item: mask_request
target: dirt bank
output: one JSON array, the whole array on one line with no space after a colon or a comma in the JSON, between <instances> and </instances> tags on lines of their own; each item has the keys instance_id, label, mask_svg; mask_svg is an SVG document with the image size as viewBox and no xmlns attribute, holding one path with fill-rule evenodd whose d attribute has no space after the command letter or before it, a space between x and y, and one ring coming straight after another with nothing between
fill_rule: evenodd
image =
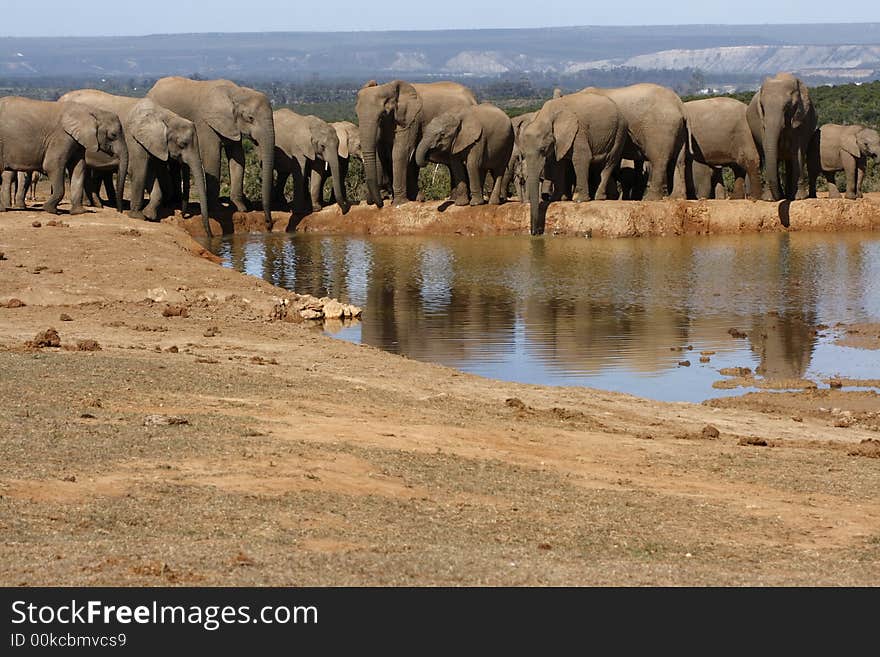
<instances>
[{"instance_id":1,"label":"dirt bank","mask_svg":"<svg viewBox=\"0 0 880 657\"><path fill-rule=\"evenodd\" d=\"M753 232L869 230L880 228L880 194L869 194L857 201L823 198L792 202L757 202L746 200L674 201L670 200L649 202L611 201L581 203L563 202L550 204L546 216L546 234L601 237L625 237L740 233ZM382 210L363 204L354 207L344 216L335 205L304 217L296 217L280 212L273 213L275 231L293 230L331 234L411 235L426 234L499 235L528 233L529 221L528 207L513 201L499 206L458 207L446 202L412 203L397 208L387 205ZM240 232L266 229L262 213L235 213L221 223L216 223L215 231ZM204 234L199 220L183 220L179 216L166 220L183 226L194 235Z\"/></svg>"},{"instance_id":2,"label":"dirt bank","mask_svg":"<svg viewBox=\"0 0 880 657\"><path fill-rule=\"evenodd\" d=\"M325 337L308 322L282 322L275 311L281 289L217 266L192 240L171 225L143 223L104 211L62 218L67 227L49 226L43 213L13 212L0 216L0 300L20 301L0 310L0 584L229 584L804 584L875 585L880 583L880 482L876 447L878 400L867 393L767 393L715 406L660 403L597 390L519 385L492 381ZM50 327L59 335L34 339Z\"/></svg>"}]
</instances>

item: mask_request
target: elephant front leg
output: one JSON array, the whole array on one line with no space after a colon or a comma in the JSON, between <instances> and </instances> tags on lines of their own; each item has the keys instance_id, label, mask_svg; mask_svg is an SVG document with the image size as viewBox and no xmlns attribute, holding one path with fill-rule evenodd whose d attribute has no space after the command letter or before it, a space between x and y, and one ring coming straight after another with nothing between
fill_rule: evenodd
<instances>
[{"instance_id":1,"label":"elephant front leg","mask_svg":"<svg viewBox=\"0 0 880 657\"><path fill-rule=\"evenodd\" d=\"M392 174L393 206L400 206L408 201L407 186L410 164L410 156L414 149L414 131L410 129L399 131L395 136L392 153Z\"/></svg>"},{"instance_id":2,"label":"elephant front leg","mask_svg":"<svg viewBox=\"0 0 880 657\"><path fill-rule=\"evenodd\" d=\"M31 186L32 176L31 172L18 172L17 177L17 188L15 198L14 207L17 209L26 209L26 202L28 191Z\"/></svg>"},{"instance_id":3,"label":"elephant front leg","mask_svg":"<svg viewBox=\"0 0 880 657\"><path fill-rule=\"evenodd\" d=\"M230 180L230 200L235 207L240 212L247 212L250 207L244 193L244 180L245 158L243 145L241 141L231 142L225 142L225 151L229 162Z\"/></svg>"},{"instance_id":4,"label":"elephant front leg","mask_svg":"<svg viewBox=\"0 0 880 657\"><path fill-rule=\"evenodd\" d=\"M791 185L789 189L794 190L794 200L802 200L808 198L809 194L808 185L802 174L805 168L805 155L803 147L798 147L790 164L791 168Z\"/></svg>"},{"instance_id":5,"label":"elephant front leg","mask_svg":"<svg viewBox=\"0 0 880 657\"><path fill-rule=\"evenodd\" d=\"M449 161L449 165L451 178L457 177L458 180L464 181L468 181L468 171L462 162L458 158L453 158ZM466 206L470 202L468 190L469 186L466 184L465 188L463 193L455 195L455 198L450 198L456 206Z\"/></svg>"},{"instance_id":6,"label":"elephant front leg","mask_svg":"<svg viewBox=\"0 0 880 657\"><path fill-rule=\"evenodd\" d=\"M16 175L15 172L9 171L2 171L2 185L0 185L0 212L6 212L11 204L11 198L12 194L11 189L12 181L12 177Z\"/></svg>"},{"instance_id":7,"label":"elephant front leg","mask_svg":"<svg viewBox=\"0 0 880 657\"><path fill-rule=\"evenodd\" d=\"M857 164L855 158L849 155L843 160L844 169L846 176L846 187L845 198L852 200L857 199Z\"/></svg>"},{"instance_id":8,"label":"elephant front leg","mask_svg":"<svg viewBox=\"0 0 880 657\"><path fill-rule=\"evenodd\" d=\"M313 168L310 175L309 188L312 206L314 208L319 209L323 207L323 191L324 183L326 179L324 171L319 171L315 168Z\"/></svg>"},{"instance_id":9,"label":"elephant front leg","mask_svg":"<svg viewBox=\"0 0 880 657\"><path fill-rule=\"evenodd\" d=\"M85 160L83 159L77 162L72 171L70 193L71 204L70 215L77 215L86 212L82 204L83 192L86 175L86 167ZM60 180L57 188L63 193L64 187L63 168L60 168L58 173L60 173ZM56 187L54 179L50 178L53 182L52 185L54 198ZM53 205L57 208L57 200Z\"/></svg>"},{"instance_id":10,"label":"elephant front leg","mask_svg":"<svg viewBox=\"0 0 880 657\"><path fill-rule=\"evenodd\" d=\"M130 157L131 189L130 194L130 209L128 213L129 218L144 219L145 215L142 209L144 192L146 184L147 170L146 163L140 162L135 162L136 155L132 154ZM153 199L151 193L151 203Z\"/></svg>"},{"instance_id":11,"label":"elephant front leg","mask_svg":"<svg viewBox=\"0 0 880 657\"><path fill-rule=\"evenodd\" d=\"M483 187L484 185L482 172L479 165L479 161L482 155L474 147L468 154L466 162L467 169L468 183L470 194L470 205L474 206L486 204L483 194Z\"/></svg>"},{"instance_id":12,"label":"elephant front leg","mask_svg":"<svg viewBox=\"0 0 880 657\"><path fill-rule=\"evenodd\" d=\"M590 170L593 158L589 143L583 131L579 131L575 138L572 146L571 161L575 182L575 186L571 199L576 202L589 201L590 197L589 185L590 177ZM606 194L604 185L600 183L596 191L596 200L605 200ZM603 182L607 184L607 179Z\"/></svg>"},{"instance_id":13,"label":"elephant front leg","mask_svg":"<svg viewBox=\"0 0 880 657\"><path fill-rule=\"evenodd\" d=\"M159 217L159 209L163 198L162 185L158 176L153 176L150 194L148 203L144 208L143 213L145 218L151 221L157 221Z\"/></svg>"}]
</instances>

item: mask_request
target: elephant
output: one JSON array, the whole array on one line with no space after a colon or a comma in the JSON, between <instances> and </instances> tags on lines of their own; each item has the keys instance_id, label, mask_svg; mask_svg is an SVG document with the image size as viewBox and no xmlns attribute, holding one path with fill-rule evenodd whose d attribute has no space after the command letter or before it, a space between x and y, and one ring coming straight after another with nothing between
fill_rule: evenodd
<instances>
[{"instance_id":1,"label":"elephant","mask_svg":"<svg viewBox=\"0 0 880 657\"><path fill-rule=\"evenodd\" d=\"M655 84L641 83L624 87L608 89L589 87L581 91L606 96L617 104L628 126L628 139L622 157L639 162L650 163L650 175L644 196L645 200L656 200L668 194L671 198L685 198L684 159L685 144L687 137L684 105L675 91ZM670 180L673 184L670 192Z\"/></svg>"},{"instance_id":2,"label":"elephant","mask_svg":"<svg viewBox=\"0 0 880 657\"><path fill-rule=\"evenodd\" d=\"M619 187L618 196L619 200L640 200L644 194L647 184L647 178L645 174L645 164L642 160L637 161L624 158L614 173L614 178Z\"/></svg>"},{"instance_id":3,"label":"elephant","mask_svg":"<svg viewBox=\"0 0 880 657\"><path fill-rule=\"evenodd\" d=\"M825 124L815 132L808 148L807 160L809 177L809 196L816 198L816 179L821 172L827 180L830 198L839 198L840 194L836 184L834 174L842 169L846 175L846 199L853 199L861 197L866 172L867 158L880 158L880 135L876 130L857 125Z\"/></svg>"},{"instance_id":4,"label":"elephant","mask_svg":"<svg viewBox=\"0 0 880 657\"><path fill-rule=\"evenodd\" d=\"M510 183L514 183L520 203L526 204L525 185L525 164L519 142L522 129L533 120L537 112L529 112L512 118L511 122L514 138L514 146L502 182L502 196L506 198Z\"/></svg>"},{"instance_id":5,"label":"elephant","mask_svg":"<svg viewBox=\"0 0 880 657\"><path fill-rule=\"evenodd\" d=\"M537 235L543 231L540 219L540 174L548 162L553 162L557 180L565 170L561 165L570 160L575 178L574 201L590 200L589 187L591 169L602 168L594 196L597 201L607 199L607 190L613 171L618 168L628 135L627 121L616 103L606 96L588 92L579 92L547 101L531 122L522 131L520 143L525 158L527 177L526 187L530 205L531 235Z\"/></svg>"},{"instance_id":6,"label":"elephant","mask_svg":"<svg viewBox=\"0 0 880 657\"><path fill-rule=\"evenodd\" d=\"M741 199L746 197L746 175L748 179L749 196L759 198L761 189L760 168L760 157L746 117L747 105L733 98L718 97L691 101L684 104L688 135L688 144L686 152L686 178L689 198L712 198L721 173L720 167L728 166L732 168L736 179L732 198Z\"/></svg>"},{"instance_id":7,"label":"elephant","mask_svg":"<svg viewBox=\"0 0 880 657\"><path fill-rule=\"evenodd\" d=\"M179 116L148 98L141 99L114 95L92 89L84 89L66 93L61 99L74 101L115 113L123 124L129 156L129 172L131 176L131 200L129 217L155 220L162 197L160 178L169 181L166 164L170 159L184 163L192 173L200 201L203 225L207 236L211 237L205 175L199 153L199 143L194 123ZM100 174L110 172L116 163L111 159L99 153L86 155L86 165ZM144 190L149 181L151 189L149 204L142 209ZM108 187L108 198L112 190Z\"/></svg>"},{"instance_id":8,"label":"elephant","mask_svg":"<svg viewBox=\"0 0 880 657\"><path fill-rule=\"evenodd\" d=\"M330 123L336 132L339 144L338 151L340 184L344 190L351 156L352 157L362 158L359 130L356 125L347 121ZM328 164L325 161L323 167L319 166L312 169L310 183L311 200L313 208L320 208L324 206L323 193L325 183L331 172ZM335 190L331 195L330 204L336 202Z\"/></svg>"},{"instance_id":9,"label":"elephant","mask_svg":"<svg viewBox=\"0 0 880 657\"><path fill-rule=\"evenodd\" d=\"M347 213L350 207L345 194L344 178L340 171L339 156L339 141L336 130L329 124L316 116L298 114L288 109L279 109L274 112L274 121L276 129L275 166L278 175L275 185L275 197L284 200L284 187L289 176L293 174L294 184L294 198L293 203L295 212L307 212L312 210L311 204L310 181L312 172L329 167L333 180L334 195L343 214Z\"/></svg>"},{"instance_id":10,"label":"elephant","mask_svg":"<svg viewBox=\"0 0 880 657\"><path fill-rule=\"evenodd\" d=\"M166 77L157 81L147 95L154 102L195 124L201 162L206 176L207 199L209 210L219 207L221 148L225 151L229 162L230 182L230 200L238 211L247 211L247 201L243 189L245 158L242 134L250 137L258 146L261 162L262 204L267 229L272 229L271 205L275 147L275 135L272 109L268 97L262 93L226 80L202 81L179 77Z\"/></svg>"},{"instance_id":11,"label":"elephant","mask_svg":"<svg viewBox=\"0 0 880 657\"><path fill-rule=\"evenodd\" d=\"M57 215L57 206L64 193L64 171L70 165L74 171L71 180L71 214L79 214L85 211L82 205L82 196L86 153L102 152L118 159L117 173L124 182L128 165L128 154L125 136L121 123L115 114L75 102L41 101L18 97L0 98L0 170L46 172L53 190L42 208L47 212ZM10 195L7 178L0 193L0 212L7 209L6 200ZM122 212L121 202L116 208Z\"/></svg>"},{"instance_id":12,"label":"elephant","mask_svg":"<svg viewBox=\"0 0 880 657\"><path fill-rule=\"evenodd\" d=\"M809 144L817 127L817 116L806 85L791 73L779 73L774 77L765 79L747 107L747 119L765 170L765 188L763 194L763 199L777 201L783 198L790 200L807 198L808 190L801 176ZM786 184L784 189L780 188L779 173L779 162L785 162Z\"/></svg>"},{"instance_id":13,"label":"elephant","mask_svg":"<svg viewBox=\"0 0 880 657\"><path fill-rule=\"evenodd\" d=\"M416 164L420 167L426 166L429 156L440 156L449 162L451 169L458 169L457 177L467 177L470 195L470 205L481 205L485 203L483 191L486 174L490 173L493 178L493 187L488 204L496 205L501 202L503 177L509 163L514 144L514 136L511 121L506 113L489 102L474 106L464 106L442 113L430 121L424 129L415 154ZM462 196L455 201L459 205L467 204L466 198Z\"/></svg>"},{"instance_id":14,"label":"elephant","mask_svg":"<svg viewBox=\"0 0 880 657\"><path fill-rule=\"evenodd\" d=\"M426 125L439 114L463 106L475 106L477 102L472 92L465 86L452 82L441 82L414 84L398 80L379 85L372 79L359 90L356 105L369 201L381 208L383 204L379 187L380 173L377 156L385 172L390 167L393 192L391 201L396 206L418 197L418 170L411 157ZM462 181L451 175L453 193L459 192L458 186Z\"/></svg>"}]
</instances>

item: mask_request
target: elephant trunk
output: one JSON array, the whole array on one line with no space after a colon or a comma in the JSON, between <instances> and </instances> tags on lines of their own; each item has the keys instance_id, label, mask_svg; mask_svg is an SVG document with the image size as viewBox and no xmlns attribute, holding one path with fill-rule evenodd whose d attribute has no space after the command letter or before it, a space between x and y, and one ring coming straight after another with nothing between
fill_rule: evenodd
<instances>
[{"instance_id":1,"label":"elephant trunk","mask_svg":"<svg viewBox=\"0 0 880 657\"><path fill-rule=\"evenodd\" d=\"M541 200L540 193L540 177L537 173L543 170L543 163L539 163L538 158L528 158L526 162L527 171L526 182L526 189L530 207L530 235L540 235L543 231L540 220L540 204Z\"/></svg>"},{"instance_id":2,"label":"elephant trunk","mask_svg":"<svg viewBox=\"0 0 880 657\"><path fill-rule=\"evenodd\" d=\"M427 164L427 159L431 146L427 138L423 138L418 145L415 154L415 160L418 167L425 167Z\"/></svg>"},{"instance_id":3,"label":"elephant trunk","mask_svg":"<svg viewBox=\"0 0 880 657\"><path fill-rule=\"evenodd\" d=\"M275 140L274 125L270 119L266 130L259 143L262 166L261 176L262 188L262 201L265 220L267 228L271 232L273 225L273 221L271 213L275 148Z\"/></svg>"},{"instance_id":4,"label":"elephant trunk","mask_svg":"<svg viewBox=\"0 0 880 657\"><path fill-rule=\"evenodd\" d=\"M368 120L361 123L360 128L361 137L362 157L364 164L364 170L368 191L372 201L379 208L383 207L383 203L379 187L376 153L377 131L378 126L375 120Z\"/></svg>"},{"instance_id":5,"label":"elephant trunk","mask_svg":"<svg viewBox=\"0 0 880 657\"><path fill-rule=\"evenodd\" d=\"M326 160L329 166L331 174L334 193L338 205L343 215L349 211L350 206L345 193L345 182L340 167L338 154L335 152L330 152Z\"/></svg>"},{"instance_id":6,"label":"elephant trunk","mask_svg":"<svg viewBox=\"0 0 880 657\"><path fill-rule=\"evenodd\" d=\"M124 141L121 141L120 145L117 145L117 155L118 159L117 176L117 209L119 213L123 213L123 204L124 192L128 167L128 150Z\"/></svg>"},{"instance_id":7,"label":"elephant trunk","mask_svg":"<svg viewBox=\"0 0 880 657\"><path fill-rule=\"evenodd\" d=\"M206 185L206 178L202 162L197 149L191 153L187 153L183 158L184 163L188 166L195 183L196 191L199 197L199 201L204 229L207 237L212 237L212 233L210 223Z\"/></svg>"},{"instance_id":8,"label":"elephant trunk","mask_svg":"<svg viewBox=\"0 0 880 657\"><path fill-rule=\"evenodd\" d=\"M780 186L778 165L779 163L778 155L779 141L782 129L782 124L780 119L766 121L764 126L763 143L765 158L765 173L768 187L772 196L773 200L779 200L783 197Z\"/></svg>"}]
</instances>

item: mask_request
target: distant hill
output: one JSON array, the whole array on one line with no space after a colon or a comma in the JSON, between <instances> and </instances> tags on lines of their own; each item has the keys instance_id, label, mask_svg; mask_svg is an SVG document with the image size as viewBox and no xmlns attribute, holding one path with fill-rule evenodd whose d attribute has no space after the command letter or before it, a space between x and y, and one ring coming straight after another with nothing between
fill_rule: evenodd
<instances>
[{"instance_id":1,"label":"distant hill","mask_svg":"<svg viewBox=\"0 0 880 657\"><path fill-rule=\"evenodd\" d=\"M627 70L692 70L712 77L713 82L753 80L779 70L791 70L816 83L880 79L880 23L794 25L717 25L365 32L316 33L231 33L159 35L136 37L52 38L0 38L0 78L62 77L66 76L155 77L172 74L243 79L376 78L489 77L548 75L564 80L590 71Z\"/></svg>"}]
</instances>

